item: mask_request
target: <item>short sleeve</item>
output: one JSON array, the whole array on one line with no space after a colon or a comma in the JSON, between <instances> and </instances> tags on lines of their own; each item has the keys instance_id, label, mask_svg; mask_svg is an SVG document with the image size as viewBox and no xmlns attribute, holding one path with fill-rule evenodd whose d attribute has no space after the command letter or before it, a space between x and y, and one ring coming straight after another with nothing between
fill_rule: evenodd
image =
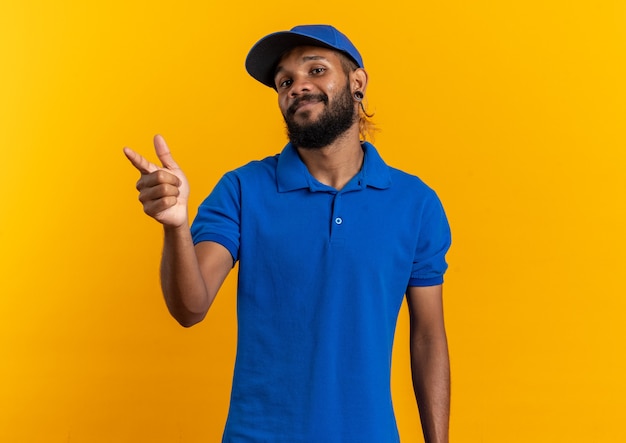
<instances>
[{"instance_id":1,"label":"short sleeve","mask_svg":"<svg viewBox=\"0 0 626 443\"><path fill-rule=\"evenodd\" d=\"M408 286L433 286L443 283L443 277L447 267L445 256L451 244L451 234L449 224L441 202L434 192L431 192L424 205L421 216L420 231L414 257L412 271Z\"/></svg>"},{"instance_id":2,"label":"short sleeve","mask_svg":"<svg viewBox=\"0 0 626 443\"><path fill-rule=\"evenodd\" d=\"M191 228L192 239L195 244L205 241L212 241L220 244L229 250L235 263L238 259L238 255L240 240L240 220L241 210L239 181L231 172L222 177L208 197L203 201L193 222Z\"/></svg>"}]
</instances>

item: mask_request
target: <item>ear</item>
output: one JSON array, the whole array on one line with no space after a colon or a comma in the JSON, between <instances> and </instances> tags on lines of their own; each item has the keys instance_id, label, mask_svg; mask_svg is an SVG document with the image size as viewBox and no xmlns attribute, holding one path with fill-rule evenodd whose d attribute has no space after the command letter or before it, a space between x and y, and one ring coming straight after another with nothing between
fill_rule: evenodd
<instances>
[{"instance_id":1,"label":"ear","mask_svg":"<svg viewBox=\"0 0 626 443\"><path fill-rule=\"evenodd\" d=\"M364 93L366 89L368 80L368 76L366 71L362 68L358 68L350 73L351 91L353 92L359 90Z\"/></svg>"}]
</instances>

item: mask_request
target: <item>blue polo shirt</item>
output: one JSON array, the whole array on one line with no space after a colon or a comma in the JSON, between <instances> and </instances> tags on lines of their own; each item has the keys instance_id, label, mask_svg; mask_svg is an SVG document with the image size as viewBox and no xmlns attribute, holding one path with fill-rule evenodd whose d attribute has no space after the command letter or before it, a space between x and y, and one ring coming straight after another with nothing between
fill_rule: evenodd
<instances>
[{"instance_id":1,"label":"blue polo shirt","mask_svg":"<svg viewBox=\"0 0 626 443\"><path fill-rule=\"evenodd\" d=\"M225 175L200 207L192 226L193 242L213 241L224 245L239 263L238 298L238 343L229 414L223 438L226 443L260 442L275 443L394 443L399 441L390 392L390 376L393 339L399 309L408 286L428 286L441 284L446 267L445 256L450 244L450 232L444 211L435 193L418 178L386 165L372 144L364 143L364 163L360 172L340 191L318 182L308 171L294 147L288 144L281 154L250 163Z\"/></svg>"}]
</instances>

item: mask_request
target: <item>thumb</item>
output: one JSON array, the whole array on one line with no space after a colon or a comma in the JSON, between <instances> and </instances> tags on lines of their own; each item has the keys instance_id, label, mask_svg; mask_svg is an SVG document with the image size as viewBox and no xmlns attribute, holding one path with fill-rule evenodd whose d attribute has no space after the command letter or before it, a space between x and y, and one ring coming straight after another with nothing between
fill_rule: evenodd
<instances>
[{"instance_id":1,"label":"thumb","mask_svg":"<svg viewBox=\"0 0 626 443\"><path fill-rule=\"evenodd\" d=\"M178 165L174 160L168 147L164 139L161 135L156 135L154 138L154 145L156 153L164 168L169 169L180 169Z\"/></svg>"}]
</instances>

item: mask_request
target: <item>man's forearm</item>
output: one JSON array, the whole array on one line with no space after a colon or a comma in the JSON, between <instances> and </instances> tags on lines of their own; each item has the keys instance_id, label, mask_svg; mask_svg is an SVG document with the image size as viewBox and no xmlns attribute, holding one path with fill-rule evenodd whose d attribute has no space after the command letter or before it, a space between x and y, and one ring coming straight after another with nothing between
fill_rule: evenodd
<instances>
[{"instance_id":1,"label":"man's forearm","mask_svg":"<svg viewBox=\"0 0 626 443\"><path fill-rule=\"evenodd\" d=\"M161 265L161 285L167 306L172 316L182 325L187 327L197 323L203 319L209 309L211 302L200 268L192 240L189 228L185 226L176 228L164 227L164 244Z\"/></svg>"},{"instance_id":2,"label":"man's forearm","mask_svg":"<svg viewBox=\"0 0 626 443\"><path fill-rule=\"evenodd\" d=\"M450 398L450 368L447 342L445 336L425 339L411 338L411 359L413 379L413 384L418 405L424 438L426 443L448 443L449 430Z\"/></svg>"}]
</instances>

